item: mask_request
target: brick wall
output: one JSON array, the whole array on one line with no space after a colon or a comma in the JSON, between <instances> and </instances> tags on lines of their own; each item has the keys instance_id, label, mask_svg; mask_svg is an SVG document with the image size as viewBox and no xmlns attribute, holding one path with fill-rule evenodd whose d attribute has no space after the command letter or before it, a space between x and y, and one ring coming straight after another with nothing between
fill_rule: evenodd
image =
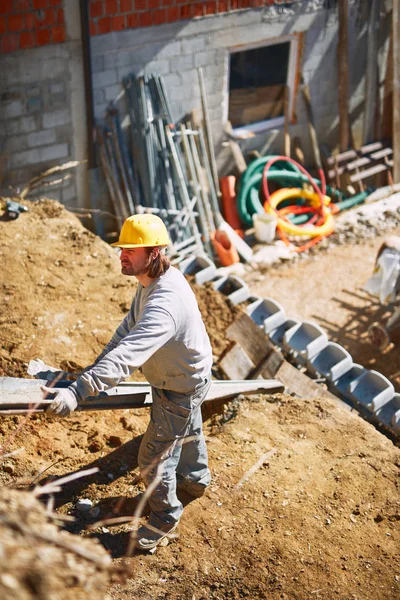
<instances>
[{"instance_id":1,"label":"brick wall","mask_svg":"<svg viewBox=\"0 0 400 600\"><path fill-rule=\"evenodd\" d=\"M74 64L82 60L78 42L71 38L80 34L79 22L67 34L66 29L71 8L76 0L0 0L0 68L1 78L0 101L0 193L10 194L9 186L20 188L32 178L48 168L75 158L73 99ZM42 192L67 204L75 204L77 196L75 172L70 179Z\"/></svg>"},{"instance_id":2,"label":"brick wall","mask_svg":"<svg viewBox=\"0 0 400 600\"><path fill-rule=\"evenodd\" d=\"M126 29L155 26L178 21L241 10L259 8L274 4L280 4L279 0L218 0L201 2L196 0L90 0L90 27L91 35L98 35Z\"/></svg>"},{"instance_id":3,"label":"brick wall","mask_svg":"<svg viewBox=\"0 0 400 600\"><path fill-rule=\"evenodd\" d=\"M63 0L1 0L0 5L0 54L8 53L62 42L66 41L66 34L64 16Z\"/></svg>"}]
</instances>

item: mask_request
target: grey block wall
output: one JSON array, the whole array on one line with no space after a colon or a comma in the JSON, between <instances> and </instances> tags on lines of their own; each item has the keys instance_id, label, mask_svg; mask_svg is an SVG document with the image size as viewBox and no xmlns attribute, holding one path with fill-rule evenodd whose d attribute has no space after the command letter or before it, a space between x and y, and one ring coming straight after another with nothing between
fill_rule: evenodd
<instances>
[{"instance_id":1,"label":"grey block wall","mask_svg":"<svg viewBox=\"0 0 400 600\"><path fill-rule=\"evenodd\" d=\"M0 188L5 196L13 195L8 186L20 187L27 183L29 179L51 166L64 163L72 158L71 145L72 117L70 95L70 72L69 68L70 54L68 44L57 44L3 55L0 59ZM48 189L45 194L67 203L75 200L76 194L74 177L64 183Z\"/></svg>"},{"instance_id":2,"label":"grey block wall","mask_svg":"<svg viewBox=\"0 0 400 600\"><path fill-rule=\"evenodd\" d=\"M103 120L108 102L116 100L122 114L126 114L125 100L121 83L124 77L130 73L138 75L154 72L163 75L172 109L173 119L177 121L194 109L201 107L200 95L196 67L201 66L204 71L211 121L221 175L232 167L230 152L223 144L223 122L227 113L228 87L227 67L230 50L238 46L259 43L296 32L305 32L302 66L302 74L310 89L317 133L320 143L326 143L332 150L337 144L338 138L337 15L323 10L320 2L303 3L298 10L279 11L273 7L219 15L156 27L118 32L93 37L91 43L93 62L93 79L95 114L98 120ZM351 11L349 30L350 111L355 145L361 143L366 45L366 27L356 26L356 13ZM283 132L275 130L240 143L244 152L263 147L266 151L277 153L283 152ZM300 137L307 161L312 161L307 122L301 93L296 98L297 123L290 126L291 137ZM380 62L383 67L387 50L387 33L384 32L380 53ZM387 32L390 27L384 22Z\"/></svg>"}]
</instances>

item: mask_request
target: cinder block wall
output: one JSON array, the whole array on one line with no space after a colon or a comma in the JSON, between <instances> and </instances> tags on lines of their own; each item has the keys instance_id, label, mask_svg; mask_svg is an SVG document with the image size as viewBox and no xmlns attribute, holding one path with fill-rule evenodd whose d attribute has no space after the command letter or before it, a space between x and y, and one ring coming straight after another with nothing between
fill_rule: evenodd
<instances>
[{"instance_id":1,"label":"cinder block wall","mask_svg":"<svg viewBox=\"0 0 400 600\"><path fill-rule=\"evenodd\" d=\"M218 162L222 173L232 167L230 152L223 145L223 121L226 114L228 80L227 69L229 51L233 47L266 41L294 32L304 32L304 44L302 60L302 75L310 87L314 116L319 141L333 148L338 143L337 15L324 10L320 1L286 3L285 9L272 6L273 2L183 2L177 1L153 2L149 0L120 2L118 15L113 12L117 5L115 0L91 1L91 17L94 103L96 117L101 121L109 102L116 101L122 113L127 113L121 82L126 75L155 72L163 74L175 121L201 105L196 67L202 66L204 72L214 140L217 146ZM350 12L349 35L349 87L351 116L355 144L361 143L364 94L364 80L367 34L366 25L356 25L356 13L353 6ZM306 117L302 96L299 92L296 101L296 123L290 126L290 134L301 139L307 161L313 163ZM244 152L262 146L272 152L283 152L283 131L273 131L241 143ZM384 31L379 60L383 65L387 49L387 35ZM350 0L350 7L356 3Z\"/></svg>"},{"instance_id":2,"label":"cinder block wall","mask_svg":"<svg viewBox=\"0 0 400 600\"><path fill-rule=\"evenodd\" d=\"M65 6L63 0L2 0L0 11L0 188L5 196L13 195L8 186L17 187L27 183L29 179L56 164L61 164L75 157L73 141L73 117L71 105L71 85L74 42L67 38ZM47 190L48 195L69 204L77 203L76 172L71 178L63 184Z\"/></svg>"}]
</instances>

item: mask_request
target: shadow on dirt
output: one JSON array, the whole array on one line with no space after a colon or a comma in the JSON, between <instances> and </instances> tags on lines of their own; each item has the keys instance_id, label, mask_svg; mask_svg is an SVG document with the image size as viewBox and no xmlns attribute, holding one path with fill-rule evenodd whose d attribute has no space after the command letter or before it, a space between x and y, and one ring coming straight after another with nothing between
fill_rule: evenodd
<instances>
[{"instance_id":1,"label":"shadow on dirt","mask_svg":"<svg viewBox=\"0 0 400 600\"><path fill-rule=\"evenodd\" d=\"M375 370L387 377L394 383L397 392L400 388L400 382L395 381L400 377L400 354L397 347L393 345L388 346L383 352L371 343L368 337L368 328L375 322L385 325L393 310L393 305L382 306L377 298L371 296L361 289L357 292L351 292L344 289L342 292L363 303L362 307L354 306L354 301L345 302L341 299L333 298L336 303L347 312L348 318L344 325L339 326L334 322L329 320L329 314L324 318L319 315L312 315L326 331L330 340L338 343L345 347L351 354L354 362L362 365L367 368Z\"/></svg>"}]
</instances>

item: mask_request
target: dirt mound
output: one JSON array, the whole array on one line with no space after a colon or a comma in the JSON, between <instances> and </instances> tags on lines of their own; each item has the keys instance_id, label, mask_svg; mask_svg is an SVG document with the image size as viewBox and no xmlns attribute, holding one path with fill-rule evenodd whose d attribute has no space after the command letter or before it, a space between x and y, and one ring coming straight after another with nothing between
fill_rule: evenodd
<instances>
[{"instance_id":1,"label":"dirt mound","mask_svg":"<svg viewBox=\"0 0 400 600\"><path fill-rule=\"evenodd\" d=\"M1 326L0 375L24 377L27 361L38 356L47 363L59 366L69 360L74 361L76 368L90 364L103 348L129 309L136 286L136 280L121 275L119 260L114 250L97 236L83 227L76 216L69 212L60 204L50 199L37 202L25 202L30 210L13 221L0 220L0 255L2 266L0 278ZM195 286L199 302L216 356L224 349L223 335L227 325L234 319L235 309L230 309L221 295L210 288L205 289Z\"/></svg>"},{"instance_id":2,"label":"dirt mound","mask_svg":"<svg viewBox=\"0 0 400 600\"><path fill-rule=\"evenodd\" d=\"M96 474L65 485L55 498L57 512L75 519L64 524L79 546L95 536L109 552L116 566L128 565L134 574L124 583L109 582L108 593L112 599L226 600L244 598L278 600L332 599L361 600L396 600L400 593L400 563L398 549L400 506L398 497L400 452L390 441L360 418L328 400L299 399L283 396L240 399L231 412L205 423L213 482L202 499L187 503L176 540L153 555L137 555L124 559L129 535L129 524L107 524L107 519L132 516L143 487L137 476L137 451L148 420L148 409L73 414L65 420L50 420L43 416L11 417L0 419L0 444L8 455L0 458L0 480L5 491L21 496L21 505L32 506L31 493L5 489L12 487L29 490L34 483L93 467L100 469ZM3 267L0 275L1 325L0 375L25 376L27 362L36 356L57 367L76 369L90 363L98 354L128 310L135 288L135 281L122 276L115 251L83 227L77 218L55 202L28 203L30 210L15 221L0 220L0 249ZM207 286L193 286L217 357L226 345L224 333L239 309L228 305L224 297ZM98 588L91 587L93 565L82 558L79 573L87 574L89 591L68 588L69 580L55 563L49 593L35 596L55 598L103 597L103 574L99 573ZM17 531L15 552L29 551L25 559L43 573L47 551L40 552L32 538ZM17 575L2 570L12 579L0 578L0 585L17 582L12 598L28 599ZM90 500L93 508L85 514L77 510L78 499ZM17 501L15 516L9 510L8 517L25 523ZM296 279L286 293L293 299ZM76 564L69 552L63 562Z\"/></svg>"},{"instance_id":3,"label":"dirt mound","mask_svg":"<svg viewBox=\"0 0 400 600\"><path fill-rule=\"evenodd\" d=\"M0 597L5 600L10 599L28 600L35 598L66 600L71 598L90 599L95 597L105 598L110 576L109 570L111 566L110 558L98 541L86 539L77 541L76 537L60 529L53 523L49 522L50 518L45 509L31 493L19 492L2 487L0 491L0 546L2 563L0 581Z\"/></svg>"}]
</instances>

